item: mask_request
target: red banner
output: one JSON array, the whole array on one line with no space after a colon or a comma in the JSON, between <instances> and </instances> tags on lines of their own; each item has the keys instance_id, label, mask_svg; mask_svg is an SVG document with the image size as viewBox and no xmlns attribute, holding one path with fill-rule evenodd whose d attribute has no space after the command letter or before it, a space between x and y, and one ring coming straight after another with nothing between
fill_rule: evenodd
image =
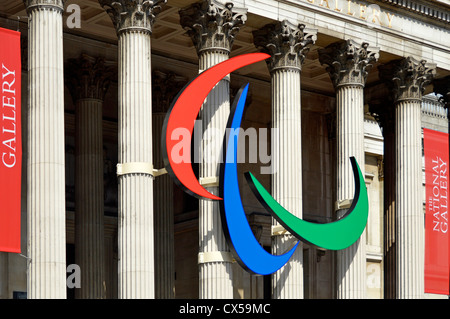
<instances>
[{"instance_id":1,"label":"red banner","mask_svg":"<svg viewBox=\"0 0 450 319\"><path fill-rule=\"evenodd\" d=\"M427 129L424 129L424 153L425 161L426 205L425 230L425 292L449 295L449 244L448 215L449 167L449 149L448 134Z\"/></svg>"},{"instance_id":2,"label":"red banner","mask_svg":"<svg viewBox=\"0 0 450 319\"><path fill-rule=\"evenodd\" d=\"M1 69L0 110L0 251L20 253L20 222L21 180L22 153L21 136L21 64L20 33L11 30L0 28L0 65Z\"/></svg>"}]
</instances>

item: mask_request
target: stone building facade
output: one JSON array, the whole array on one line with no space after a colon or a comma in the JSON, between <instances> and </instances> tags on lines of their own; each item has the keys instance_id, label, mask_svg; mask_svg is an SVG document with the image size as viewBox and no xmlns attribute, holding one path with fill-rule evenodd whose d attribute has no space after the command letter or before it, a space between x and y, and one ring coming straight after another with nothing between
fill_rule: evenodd
<instances>
[{"instance_id":1,"label":"stone building facade","mask_svg":"<svg viewBox=\"0 0 450 319\"><path fill-rule=\"evenodd\" d=\"M450 5L448 1L377 0L235 0L230 2L215 0L13 0L0 3L0 27L22 32L22 113L23 129L22 254L0 253L0 298L342 298L415 298L438 297L424 294L424 179L422 155L422 127L448 132L447 108L450 98ZM165 173L160 144L164 119L174 97L195 75L231 57L252 52L267 52L272 58L241 69L222 79L206 99L200 115L204 128L225 129L234 95L245 82L251 85L243 121L243 128L277 128L281 137L275 151L280 160L277 173L257 176L274 197L291 212L308 221L331 222L342 216L349 207L354 190L349 156L355 156L364 173L370 204L368 226L359 240L347 249L335 252L319 249L304 243L285 267L271 276L250 275L234 262L220 225L219 204L197 199L181 191ZM251 227L262 246L276 254L285 251L295 241L267 213L242 180L241 194ZM217 161L193 165L201 183L212 193L218 193ZM81 271L81 288L67 288L67 266L76 263ZM258 171L268 163L248 161L239 165L239 172Z\"/></svg>"}]
</instances>

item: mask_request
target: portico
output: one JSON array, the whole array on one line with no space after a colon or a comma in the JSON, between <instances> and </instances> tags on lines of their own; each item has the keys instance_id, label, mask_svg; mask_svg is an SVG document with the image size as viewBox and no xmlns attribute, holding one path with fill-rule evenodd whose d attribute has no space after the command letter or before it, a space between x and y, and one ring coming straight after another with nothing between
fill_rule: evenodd
<instances>
[{"instance_id":1,"label":"portico","mask_svg":"<svg viewBox=\"0 0 450 319\"><path fill-rule=\"evenodd\" d=\"M423 268L403 266L423 264L423 223L421 141L424 96L435 91L447 98L450 62L448 6L439 2L394 6L387 1L328 0L276 1L163 0L159 1L81 1L81 29L71 29L64 23L65 1L30 0L0 7L8 15L0 18L0 27L16 28L14 16L27 16L27 21L19 24L23 39L27 37L27 89L23 90L27 131L24 158L27 168L23 183L28 186L24 196L27 230L22 234L27 260L0 253L0 264L27 270L27 286L12 284L0 291L2 297L25 289L28 298L66 298L66 257L73 251L85 280L77 297L92 298L408 298L423 298ZM268 137L269 145L279 138L274 154L279 164L276 174L261 174L257 177L280 203L303 219L323 223L339 219L350 205L354 192L349 156L355 156L364 172L371 205L367 230L355 245L341 252L325 251L304 243L290 263L270 278L250 275L237 265L223 236L217 203L193 198L174 185L164 170L160 149L162 122L177 91L200 72L236 55L261 51L271 54L271 60L245 67L224 78L209 95L200 112L203 128L225 129L234 92L244 83L251 85L242 127L277 128L280 134ZM242 180L241 195L254 234L264 248L277 254L286 251L296 240L273 220ZM218 161L193 164L200 181L213 193L218 193ZM246 171L260 172L261 163L245 163L239 166L239 175ZM8 272L0 272L0 280L12 280ZM414 222L404 214L414 211ZM53 83L50 90L41 83Z\"/></svg>"}]
</instances>

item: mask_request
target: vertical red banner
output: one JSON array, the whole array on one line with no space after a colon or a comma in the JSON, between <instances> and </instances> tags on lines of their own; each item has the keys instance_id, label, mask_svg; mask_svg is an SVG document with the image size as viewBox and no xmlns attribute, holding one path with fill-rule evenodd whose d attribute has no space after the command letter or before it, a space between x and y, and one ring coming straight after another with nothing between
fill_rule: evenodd
<instances>
[{"instance_id":1,"label":"vertical red banner","mask_svg":"<svg viewBox=\"0 0 450 319\"><path fill-rule=\"evenodd\" d=\"M20 33L11 30L0 28L0 69L1 67L0 86L0 251L20 253L20 222L21 180L22 153L21 134L21 64Z\"/></svg>"},{"instance_id":2,"label":"vertical red banner","mask_svg":"<svg viewBox=\"0 0 450 319\"><path fill-rule=\"evenodd\" d=\"M449 241L448 214L449 170L449 149L448 134L427 129L424 129L424 145L426 196L425 237L425 292L449 295Z\"/></svg>"}]
</instances>

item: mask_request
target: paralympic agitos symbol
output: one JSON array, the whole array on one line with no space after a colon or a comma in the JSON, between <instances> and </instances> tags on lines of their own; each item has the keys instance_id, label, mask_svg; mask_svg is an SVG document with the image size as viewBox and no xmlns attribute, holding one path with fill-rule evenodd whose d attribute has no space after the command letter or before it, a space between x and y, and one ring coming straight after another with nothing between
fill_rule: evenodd
<instances>
[{"instance_id":1,"label":"paralympic agitos symbol","mask_svg":"<svg viewBox=\"0 0 450 319\"><path fill-rule=\"evenodd\" d=\"M230 139L238 137L238 133L228 140L224 139L225 159L221 165L219 185L220 196L213 195L200 185L193 171L191 163L183 161L174 161L170 155L178 140L171 137L174 130L181 128L188 130L192 136L195 120L205 99L214 86L225 76L241 67L267 59L269 55L262 53L252 53L231 58L201 73L183 88L173 101L164 122L162 138L162 151L166 169L178 186L191 195L200 198L220 201L221 220L224 233L235 258L243 268L252 273L264 275L273 273L286 264L298 246L298 242L293 248L281 255L273 255L264 250L254 236L246 218L239 190L237 170L237 144ZM325 249L338 250L346 248L352 244L360 237L367 223L368 211L368 199L364 180L356 160L350 157L353 170L355 185L355 192L352 204L345 216L336 221L328 223L314 223L303 220L293 215L282 207L267 191L251 173L246 173L246 179L257 198L278 222L294 236L300 240ZM248 84L240 89L232 106L227 127L231 129L239 129L241 122L248 89Z\"/></svg>"}]
</instances>

